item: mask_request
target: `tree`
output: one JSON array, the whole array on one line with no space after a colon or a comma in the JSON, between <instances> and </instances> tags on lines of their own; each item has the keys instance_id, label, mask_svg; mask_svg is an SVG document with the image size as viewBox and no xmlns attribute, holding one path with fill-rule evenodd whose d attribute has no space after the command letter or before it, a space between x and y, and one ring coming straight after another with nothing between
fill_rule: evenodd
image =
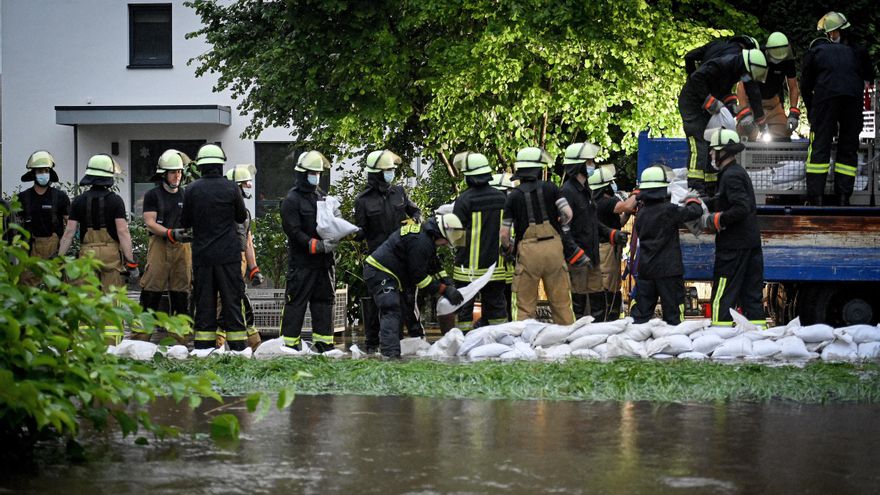
<instances>
[{"instance_id":1,"label":"tree","mask_svg":"<svg viewBox=\"0 0 880 495\"><path fill-rule=\"evenodd\" d=\"M531 0L318 1L314 0L269 2L240 0L222 5L213 0L193 0L189 3L203 20L203 28L189 36L204 36L212 49L197 58L197 74L218 73L217 91L228 87L240 102L238 109L253 118L244 134L254 136L267 126L292 127L301 146L347 157L366 147L390 147L405 157L438 155L446 164L451 153L465 149L481 150L508 167L517 148L536 144L558 154L568 143L588 138L610 151L635 150L638 132L647 128L670 135L681 134L676 98L684 79L682 56L690 49L732 31L722 31L690 19L688 9L698 12L707 4L717 19L731 20L733 30L755 25L753 17L735 12L722 1L708 0L702 2L565 0L550 3Z\"/></svg>"}]
</instances>

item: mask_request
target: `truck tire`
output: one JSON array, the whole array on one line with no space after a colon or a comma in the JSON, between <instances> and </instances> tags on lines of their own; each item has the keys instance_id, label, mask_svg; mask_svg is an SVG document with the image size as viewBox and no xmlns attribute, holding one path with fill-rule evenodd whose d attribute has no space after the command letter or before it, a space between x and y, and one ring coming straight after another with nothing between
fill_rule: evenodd
<instances>
[{"instance_id":1,"label":"truck tire","mask_svg":"<svg viewBox=\"0 0 880 495\"><path fill-rule=\"evenodd\" d=\"M798 295L799 314L802 325L809 325L817 323L824 323L835 327L839 327L858 324L876 324L880 315L879 299L877 294L879 287L875 284L811 284L800 287Z\"/></svg>"}]
</instances>

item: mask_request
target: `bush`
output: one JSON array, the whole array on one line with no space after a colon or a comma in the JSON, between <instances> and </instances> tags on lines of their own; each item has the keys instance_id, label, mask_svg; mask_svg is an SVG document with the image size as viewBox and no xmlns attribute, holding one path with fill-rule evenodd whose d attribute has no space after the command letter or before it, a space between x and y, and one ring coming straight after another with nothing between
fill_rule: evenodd
<instances>
[{"instance_id":1,"label":"bush","mask_svg":"<svg viewBox=\"0 0 880 495\"><path fill-rule=\"evenodd\" d=\"M255 256L262 273L271 281L273 287L284 289L288 264L287 239L282 226L279 207L267 207L266 212L261 216L253 220L252 227Z\"/></svg>"}]
</instances>

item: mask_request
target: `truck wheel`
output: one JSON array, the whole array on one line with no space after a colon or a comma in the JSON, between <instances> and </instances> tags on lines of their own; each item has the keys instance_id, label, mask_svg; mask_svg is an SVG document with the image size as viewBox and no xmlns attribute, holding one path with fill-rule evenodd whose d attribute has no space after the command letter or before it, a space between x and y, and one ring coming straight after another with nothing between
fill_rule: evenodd
<instances>
[{"instance_id":1,"label":"truck wheel","mask_svg":"<svg viewBox=\"0 0 880 495\"><path fill-rule=\"evenodd\" d=\"M877 286L857 284L838 285L813 285L802 287L799 293L799 304L801 325L809 325L817 323L825 323L834 327L838 327L859 324L872 324L877 322L880 312L878 307Z\"/></svg>"}]
</instances>

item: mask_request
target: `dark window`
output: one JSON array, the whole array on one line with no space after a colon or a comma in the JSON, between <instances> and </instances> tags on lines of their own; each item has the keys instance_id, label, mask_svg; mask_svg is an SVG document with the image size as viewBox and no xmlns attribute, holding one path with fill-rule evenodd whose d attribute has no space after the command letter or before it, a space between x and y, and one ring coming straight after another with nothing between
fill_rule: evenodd
<instances>
[{"instance_id":1,"label":"dark window","mask_svg":"<svg viewBox=\"0 0 880 495\"><path fill-rule=\"evenodd\" d=\"M268 208L277 208L294 184L294 168L299 152L291 142L255 142L255 163L257 171L255 179L256 215L260 216L264 214Z\"/></svg>"},{"instance_id":2,"label":"dark window","mask_svg":"<svg viewBox=\"0 0 880 495\"><path fill-rule=\"evenodd\" d=\"M149 141L130 141L130 148L131 158L130 165L132 212L139 217L143 214L143 197L146 192L156 186L156 183L150 181L156 171L160 154L169 149L175 149L183 152L188 155L191 159L195 159L199 148L206 140L151 140Z\"/></svg>"},{"instance_id":3,"label":"dark window","mask_svg":"<svg viewBox=\"0 0 880 495\"><path fill-rule=\"evenodd\" d=\"M150 4L148 5L129 5L129 19L130 51L129 68L168 68L172 66L171 4Z\"/></svg>"}]
</instances>

